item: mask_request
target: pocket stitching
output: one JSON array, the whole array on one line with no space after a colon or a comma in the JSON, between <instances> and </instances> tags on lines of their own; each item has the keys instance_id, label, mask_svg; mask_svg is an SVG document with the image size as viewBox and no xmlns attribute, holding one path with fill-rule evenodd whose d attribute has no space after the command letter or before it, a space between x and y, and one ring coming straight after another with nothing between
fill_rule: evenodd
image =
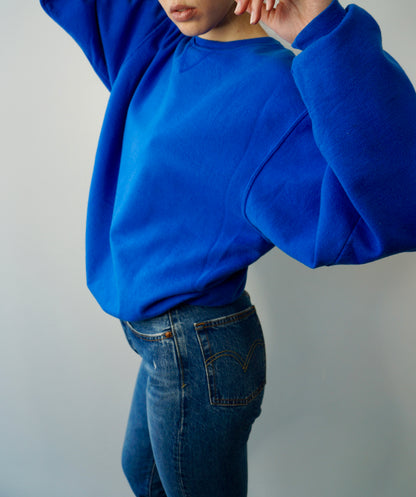
<instances>
[{"instance_id":1,"label":"pocket stitching","mask_svg":"<svg viewBox=\"0 0 416 497\"><path fill-rule=\"evenodd\" d=\"M209 387L209 378L207 378L208 382L208 386L210 395L211 404L216 405L230 406L231 405L247 405L259 395L264 388L266 382L265 380L261 383L257 389L252 392L247 396L243 398L236 397L228 398L219 397L217 393L216 380L216 370L214 367L211 369L213 378L213 390L211 396L211 390ZM265 345L264 340L257 339L251 346L247 358L250 354L250 358L245 369L242 367L244 373L246 373L249 364L252 356L257 346L262 346L265 350ZM216 361L212 361L212 356L208 361L204 361L207 367L211 364ZM227 354L217 353L219 354L217 358L226 355L231 355ZM209 339L207 335L208 344L210 345ZM208 373L207 369L206 371L207 375Z\"/></svg>"},{"instance_id":2,"label":"pocket stitching","mask_svg":"<svg viewBox=\"0 0 416 497\"><path fill-rule=\"evenodd\" d=\"M223 356L228 356L235 357L237 361L241 366L244 373L246 373L248 369L250 363L255 350L259 346L264 346L264 341L261 339L256 339L252 344L249 351L246 356L244 362L242 355L234 351L230 350L224 350L213 355L211 355L209 359L205 362L207 366L209 365L219 358ZM207 336L208 342L209 340Z\"/></svg>"},{"instance_id":3,"label":"pocket stitching","mask_svg":"<svg viewBox=\"0 0 416 497\"><path fill-rule=\"evenodd\" d=\"M197 323L194 324L194 326L197 330L202 329L208 327L218 327L233 322L237 322L249 316L256 311L255 307L256 306L252 305L247 308L243 310L233 314Z\"/></svg>"},{"instance_id":4,"label":"pocket stitching","mask_svg":"<svg viewBox=\"0 0 416 497\"><path fill-rule=\"evenodd\" d=\"M258 388L249 395L249 396L242 399L238 398L229 398L231 399L224 398L212 397L213 405L224 406L236 406L240 405L243 406L247 405L259 395L263 390L267 382L263 381Z\"/></svg>"},{"instance_id":5,"label":"pocket stitching","mask_svg":"<svg viewBox=\"0 0 416 497\"><path fill-rule=\"evenodd\" d=\"M206 361L201 339L200 332L206 328L217 328L221 326L242 320L251 316L251 314L256 313L256 309L254 305L250 305L248 308L233 314L193 324L196 332L205 367L205 371L207 379L209 396L211 405L216 406L246 406L256 398L264 389L267 380L264 378L260 385L246 397L242 398L237 397L229 398L218 397L217 390L216 371L216 367L211 367L212 389L210 386L208 367L217 359L221 356L228 355L222 351L216 356L212 354L212 349L209 335L204 333L208 345L210 357ZM262 346L265 351L265 344L264 339L256 339L252 344L246 358L247 363L246 368L242 367L244 373L246 372L250 363L257 346Z\"/></svg>"},{"instance_id":6,"label":"pocket stitching","mask_svg":"<svg viewBox=\"0 0 416 497\"><path fill-rule=\"evenodd\" d=\"M154 335L147 335L142 333L138 331L133 327L129 321L125 321L126 325L129 329L132 332L139 338L146 341L160 341L171 338L172 336L172 332L168 329L162 332L160 332Z\"/></svg>"}]
</instances>

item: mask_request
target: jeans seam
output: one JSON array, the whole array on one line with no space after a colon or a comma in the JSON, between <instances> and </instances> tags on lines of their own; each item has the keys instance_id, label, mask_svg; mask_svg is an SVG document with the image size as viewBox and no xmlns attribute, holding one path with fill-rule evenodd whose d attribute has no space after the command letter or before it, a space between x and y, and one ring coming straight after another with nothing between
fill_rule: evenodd
<instances>
[{"instance_id":1,"label":"jeans seam","mask_svg":"<svg viewBox=\"0 0 416 497\"><path fill-rule=\"evenodd\" d=\"M213 402L212 392L210 386L210 381L209 374L207 366L203 349L203 345L201 342L201 338L199 333L198 332L196 325L194 323L194 328L196 332L196 337L199 344L199 349L201 354L201 358L202 360L205 373L206 384L210 405L214 405ZM209 339L207 336L209 349L211 350Z\"/></svg>"},{"instance_id":2,"label":"jeans seam","mask_svg":"<svg viewBox=\"0 0 416 497\"><path fill-rule=\"evenodd\" d=\"M208 385L210 400L211 403L213 403L215 398L217 397L217 388L216 373L215 368L211 368L213 381L213 393L209 387L209 374L207 377L208 381ZM212 356L212 349L211 345L208 334L206 337L208 344L210 356ZM208 366L206 361L204 360L206 372L208 373Z\"/></svg>"},{"instance_id":3,"label":"jeans seam","mask_svg":"<svg viewBox=\"0 0 416 497\"><path fill-rule=\"evenodd\" d=\"M178 435L178 447L177 451L178 461L178 470L181 490L183 497L187 497L187 493L184 486L182 470L182 439L184 431L184 399L185 391L184 372L182 360L179 347L177 333L175 325L173 321L172 313L169 310L168 314L173 335L177 357L178 357L178 363L180 371L181 381L181 388L180 395L181 393L180 404L180 423Z\"/></svg>"},{"instance_id":4,"label":"jeans seam","mask_svg":"<svg viewBox=\"0 0 416 497\"><path fill-rule=\"evenodd\" d=\"M153 464L149 481L149 486L148 491L149 497L152 497L152 488L154 475L156 467L156 464L154 460Z\"/></svg>"}]
</instances>

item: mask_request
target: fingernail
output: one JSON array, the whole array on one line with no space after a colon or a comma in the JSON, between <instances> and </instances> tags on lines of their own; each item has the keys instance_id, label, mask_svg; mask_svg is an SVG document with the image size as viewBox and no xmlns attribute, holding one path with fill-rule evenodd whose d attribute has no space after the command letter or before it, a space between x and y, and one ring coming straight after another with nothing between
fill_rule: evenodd
<instances>
[{"instance_id":1,"label":"fingernail","mask_svg":"<svg viewBox=\"0 0 416 497\"><path fill-rule=\"evenodd\" d=\"M254 24L255 14L254 16L254 11L252 11L250 15L250 24Z\"/></svg>"}]
</instances>

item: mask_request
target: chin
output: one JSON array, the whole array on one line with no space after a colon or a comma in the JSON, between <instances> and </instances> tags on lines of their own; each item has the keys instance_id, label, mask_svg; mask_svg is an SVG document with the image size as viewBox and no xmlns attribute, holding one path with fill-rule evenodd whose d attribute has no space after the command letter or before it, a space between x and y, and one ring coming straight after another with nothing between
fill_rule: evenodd
<instances>
[{"instance_id":1,"label":"chin","mask_svg":"<svg viewBox=\"0 0 416 497\"><path fill-rule=\"evenodd\" d=\"M209 31L211 29L208 27L202 26L195 23L189 23L175 23L179 30L186 36L192 37L201 35Z\"/></svg>"},{"instance_id":2,"label":"chin","mask_svg":"<svg viewBox=\"0 0 416 497\"><path fill-rule=\"evenodd\" d=\"M178 26L178 27L182 34L189 37L198 36L199 34L203 34L199 31L200 30L194 29L188 26L182 27Z\"/></svg>"}]
</instances>

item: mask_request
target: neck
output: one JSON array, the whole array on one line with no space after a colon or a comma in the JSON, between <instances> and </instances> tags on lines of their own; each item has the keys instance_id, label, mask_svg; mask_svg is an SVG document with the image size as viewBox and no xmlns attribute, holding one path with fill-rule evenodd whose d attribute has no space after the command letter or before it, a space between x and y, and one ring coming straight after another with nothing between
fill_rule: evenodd
<instances>
[{"instance_id":1,"label":"neck","mask_svg":"<svg viewBox=\"0 0 416 497\"><path fill-rule=\"evenodd\" d=\"M268 36L260 24L250 25L250 16L247 12L238 16L234 14L235 5L234 5L227 15L220 24L206 33L198 36L201 38L214 41L223 41L223 42L240 40L245 39L263 37Z\"/></svg>"}]
</instances>

